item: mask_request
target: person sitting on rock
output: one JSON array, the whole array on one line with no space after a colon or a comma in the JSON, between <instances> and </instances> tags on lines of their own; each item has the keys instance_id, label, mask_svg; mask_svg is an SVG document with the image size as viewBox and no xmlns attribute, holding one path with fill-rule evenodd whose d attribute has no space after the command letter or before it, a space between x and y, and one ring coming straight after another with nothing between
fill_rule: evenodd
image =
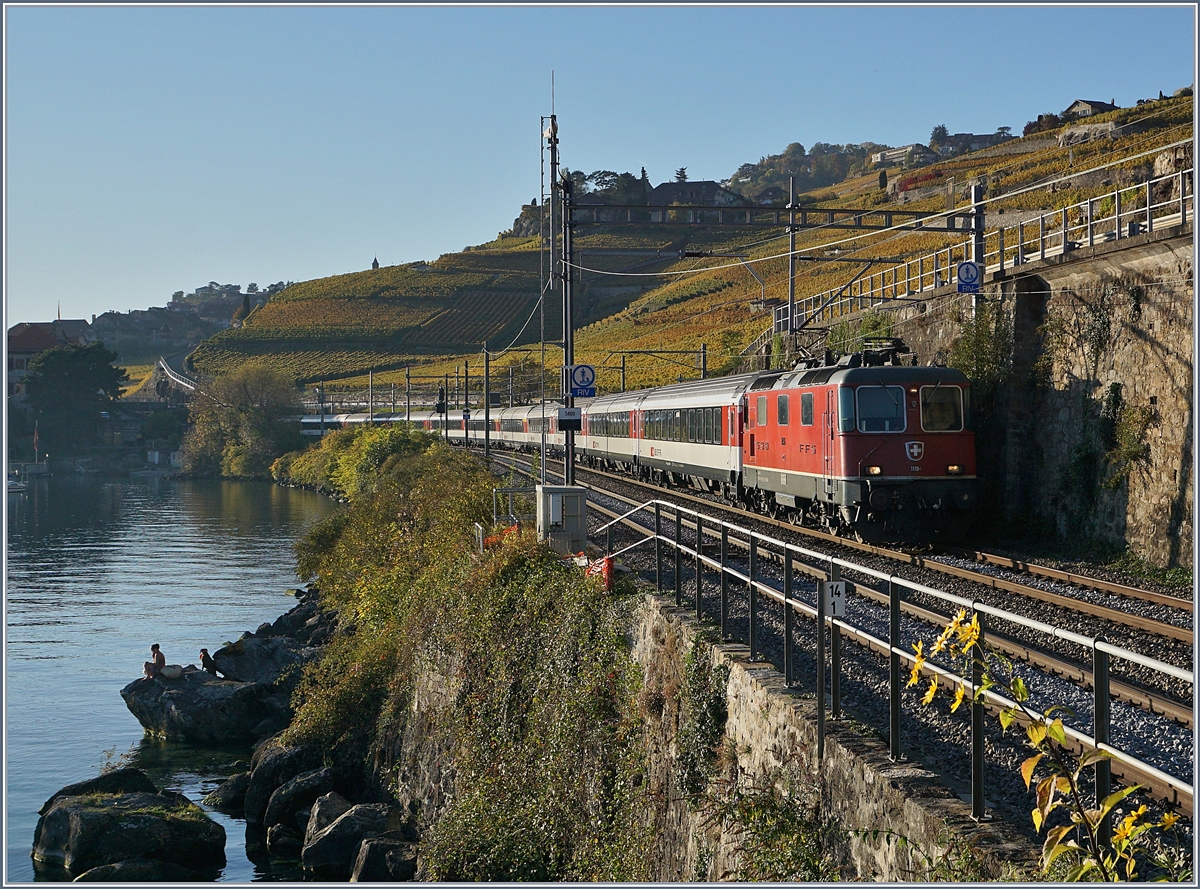
<instances>
[{"instance_id":1,"label":"person sitting on rock","mask_svg":"<svg viewBox=\"0 0 1200 889\"><path fill-rule=\"evenodd\" d=\"M153 678L159 674L166 663L165 659L165 655L161 652L159 643L151 644L152 661L144 662L144 675L148 678Z\"/></svg>"},{"instance_id":2,"label":"person sitting on rock","mask_svg":"<svg viewBox=\"0 0 1200 889\"><path fill-rule=\"evenodd\" d=\"M201 666L204 671L214 676L217 675L218 669L213 658L210 655L207 648L200 648L200 654Z\"/></svg>"}]
</instances>

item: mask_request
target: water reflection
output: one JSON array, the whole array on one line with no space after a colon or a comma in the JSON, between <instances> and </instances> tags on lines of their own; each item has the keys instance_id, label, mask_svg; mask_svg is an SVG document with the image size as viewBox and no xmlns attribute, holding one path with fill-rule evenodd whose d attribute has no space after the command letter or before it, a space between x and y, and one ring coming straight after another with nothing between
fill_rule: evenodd
<instances>
[{"instance_id":1,"label":"water reflection","mask_svg":"<svg viewBox=\"0 0 1200 889\"><path fill-rule=\"evenodd\" d=\"M7 645L5 654L8 833L5 875L8 880L34 880L30 850L38 809L60 786L95 776L104 765L119 760L147 769L156 782L197 801L249 756L249 750L207 750L186 744L147 739L119 696L119 689L139 675L150 642L160 642L170 663L194 663L200 646L211 649L277 617L295 603L287 589L294 585L292 544L305 527L335 507L312 493L253 483L165 481L157 478L104 478L69 476L32 480L24 495L9 495L6 582ZM292 878L248 859L245 823L214 812L212 816L226 828L228 863L217 878L235 881Z\"/></svg>"}]
</instances>

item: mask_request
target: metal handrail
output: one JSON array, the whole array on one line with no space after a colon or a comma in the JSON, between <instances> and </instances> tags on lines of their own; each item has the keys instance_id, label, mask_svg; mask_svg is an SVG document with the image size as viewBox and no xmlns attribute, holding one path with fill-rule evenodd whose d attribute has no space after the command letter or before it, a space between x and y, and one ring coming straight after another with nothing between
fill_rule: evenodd
<instances>
[{"instance_id":1,"label":"metal handrail","mask_svg":"<svg viewBox=\"0 0 1200 889\"><path fill-rule=\"evenodd\" d=\"M1194 214L1194 167L1155 178L1040 215L1032 219L991 230L984 235L986 245L990 240L997 246L984 252L985 272L996 274L1034 260L1064 254L1083 244L1093 246L1097 241L1120 240L1134 234L1153 233L1156 226L1185 224ZM795 300L797 317L812 315L812 320L826 322L836 317L899 299L905 299L956 282L956 256L963 261L971 258L972 242L967 240L871 274L845 297L833 299L840 287ZM788 311L787 305L776 307L776 322L741 352L748 355L767 343ZM1178 182L1178 195L1166 200L1154 202L1154 185ZM1111 200L1112 213L1099 219L1094 218L1094 208ZM1123 207L1121 195L1137 191L1136 203L1145 206ZM1122 233L1122 222L1135 228ZM1078 217L1080 221L1072 225L1071 217ZM1027 230L1035 234L1027 239Z\"/></svg>"},{"instance_id":2,"label":"metal handrail","mask_svg":"<svg viewBox=\"0 0 1200 889\"><path fill-rule=\"evenodd\" d=\"M764 535L668 501L652 499L631 509L598 530L609 532L608 551L612 551L611 530L618 522L629 524L629 517L653 507L656 529L620 553L652 540L656 546L656 578L662 590L661 543L665 542L676 551L675 587L677 604L681 604L681 555L693 557L698 572L703 565L720 572L722 580L722 627L726 611L727 577L748 585L751 591L750 637L751 657L755 657L756 594L760 594L788 608L787 614L797 611L820 620L823 616L834 632L833 706L836 713L839 706L838 679L840 643L836 637L840 630L876 649L887 651L893 660L893 686L898 686L897 666L901 660L914 665L915 655L845 620L824 615L823 600L818 592L816 607L789 595L791 579L785 574L784 591L758 579L755 568L758 546L779 548L785 556L785 565L792 566L791 557L799 555L821 566L829 565L824 577L838 579L842 568L887 582L892 603L892 633L899 633L899 589L903 587L962 607L1090 648L1095 662L1107 664L1109 654L1194 684L1194 672L1093 638L892 575ZM1107 703L1110 697L1107 667L1094 669L1094 690L1097 700L1093 729L1095 736L1065 725L1065 733L1079 744L1108 752L1115 759L1135 767L1154 780L1191 801L1194 793L1193 785L1169 775L1108 743L1109 720ZM677 534L685 516L692 518L698 528L722 532L722 560L704 555L701 536L693 547L660 532L663 508L674 514ZM730 532L747 537L751 550L749 574L725 563ZM978 684L973 679L926 660L923 666L927 670L975 692ZM972 779L982 788L982 739L972 727ZM981 697L994 706L1015 708L1018 704L988 688ZM790 617L785 618L785 672L790 685ZM818 750L823 749L823 694L818 703ZM1108 771L1097 778L1097 791L1107 793ZM899 687L892 687L894 719L898 720ZM982 789L979 802L972 802L973 814L983 816ZM899 755L899 737L892 738L892 755ZM697 579L697 609L701 606Z\"/></svg>"}]
</instances>

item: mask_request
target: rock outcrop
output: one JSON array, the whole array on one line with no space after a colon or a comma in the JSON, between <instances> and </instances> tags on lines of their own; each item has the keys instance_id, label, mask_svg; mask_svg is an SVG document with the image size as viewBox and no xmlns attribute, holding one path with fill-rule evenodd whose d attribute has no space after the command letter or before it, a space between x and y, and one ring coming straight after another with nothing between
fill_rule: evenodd
<instances>
[{"instance_id":1,"label":"rock outcrop","mask_svg":"<svg viewBox=\"0 0 1200 889\"><path fill-rule=\"evenodd\" d=\"M203 798L202 802L206 805L235 817L241 817L244 812L245 799L250 780L250 772L246 771L231 776L213 791Z\"/></svg>"},{"instance_id":2,"label":"rock outcrop","mask_svg":"<svg viewBox=\"0 0 1200 889\"><path fill-rule=\"evenodd\" d=\"M120 692L128 707L148 732L204 745L250 744L285 729L292 716L290 698L305 665L319 657L323 646L334 630L335 616L320 609L314 593L297 591L302 601L271 624L266 624L217 651L213 658L222 677L188 667L179 678L141 678L130 683Z\"/></svg>"},{"instance_id":3,"label":"rock outcrop","mask_svg":"<svg viewBox=\"0 0 1200 889\"><path fill-rule=\"evenodd\" d=\"M417 845L402 839L384 836L365 838L361 843L356 861L350 878L350 882L398 882L411 881L415 879L417 868Z\"/></svg>"},{"instance_id":4,"label":"rock outcrop","mask_svg":"<svg viewBox=\"0 0 1200 889\"><path fill-rule=\"evenodd\" d=\"M104 866L143 860L176 865L191 872L212 872L225 865L225 830L182 794L167 791L141 790L109 792L85 788L89 785L103 784L105 777L71 786L85 791L68 795L61 791L48 800L34 833L33 859L44 868L58 867L73 875L82 875ZM89 881L138 879L130 875L135 871L151 869L152 865L129 864L119 869L102 870L89 876ZM117 784L144 783L126 773ZM164 869L178 875L178 870Z\"/></svg>"}]
</instances>

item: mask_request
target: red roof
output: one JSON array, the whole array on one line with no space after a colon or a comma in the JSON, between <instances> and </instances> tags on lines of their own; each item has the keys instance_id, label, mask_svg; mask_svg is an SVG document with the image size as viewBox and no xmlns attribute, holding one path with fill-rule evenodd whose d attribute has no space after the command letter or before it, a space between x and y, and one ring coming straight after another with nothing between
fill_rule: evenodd
<instances>
[{"instance_id":1,"label":"red roof","mask_svg":"<svg viewBox=\"0 0 1200 889\"><path fill-rule=\"evenodd\" d=\"M27 323L21 323L16 325L8 331L8 353L39 353L59 346L60 344L55 337L41 326Z\"/></svg>"}]
</instances>

